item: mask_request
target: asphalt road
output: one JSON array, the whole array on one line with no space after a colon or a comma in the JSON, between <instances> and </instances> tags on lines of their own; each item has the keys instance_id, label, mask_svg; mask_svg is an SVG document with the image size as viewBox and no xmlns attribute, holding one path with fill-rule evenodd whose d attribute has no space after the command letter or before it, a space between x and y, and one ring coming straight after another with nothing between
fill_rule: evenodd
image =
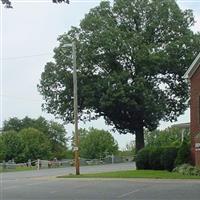
<instances>
[{"instance_id":1,"label":"asphalt road","mask_svg":"<svg viewBox=\"0 0 200 200\"><path fill-rule=\"evenodd\" d=\"M57 169L55 170L42 170L36 173L37 175L32 172L6 173L1 178L1 182L0 199L3 200L114 200L118 199L145 200L200 200L200 181L190 180L156 180L134 179L62 179L55 178L56 175L62 175L67 173L62 169ZM87 173L97 171L107 171L125 169L129 169L133 168L133 164L117 164L115 165L96 166L90 167L85 167L81 168L82 173ZM72 167L71 169L64 169L71 173Z\"/></svg>"},{"instance_id":2,"label":"asphalt road","mask_svg":"<svg viewBox=\"0 0 200 200\"><path fill-rule=\"evenodd\" d=\"M69 174L74 174L75 172L75 167L68 167L64 168L46 169L29 171L17 172L13 172L5 173L1 174L3 181L8 180L28 178L41 177L57 176ZM88 166L83 166L80 168L80 172L83 173L90 173L105 172L114 171L127 170L135 169L135 163L121 163L117 164L108 164L104 165Z\"/></svg>"}]
</instances>

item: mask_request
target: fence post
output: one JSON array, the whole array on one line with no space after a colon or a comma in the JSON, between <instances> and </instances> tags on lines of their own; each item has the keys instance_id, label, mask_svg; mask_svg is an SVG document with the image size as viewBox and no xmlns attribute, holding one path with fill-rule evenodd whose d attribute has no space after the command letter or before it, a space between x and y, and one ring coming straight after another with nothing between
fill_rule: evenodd
<instances>
[{"instance_id":1,"label":"fence post","mask_svg":"<svg viewBox=\"0 0 200 200\"><path fill-rule=\"evenodd\" d=\"M40 159L38 159L37 162L37 169L40 170Z\"/></svg>"},{"instance_id":2,"label":"fence post","mask_svg":"<svg viewBox=\"0 0 200 200\"><path fill-rule=\"evenodd\" d=\"M114 155L112 153L112 164L114 164Z\"/></svg>"}]
</instances>

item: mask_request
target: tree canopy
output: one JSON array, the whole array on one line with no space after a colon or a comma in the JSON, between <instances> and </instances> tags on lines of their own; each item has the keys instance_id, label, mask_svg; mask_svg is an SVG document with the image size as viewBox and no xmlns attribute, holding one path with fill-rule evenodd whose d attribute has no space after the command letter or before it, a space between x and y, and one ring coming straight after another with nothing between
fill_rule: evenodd
<instances>
[{"instance_id":1,"label":"tree canopy","mask_svg":"<svg viewBox=\"0 0 200 200\"><path fill-rule=\"evenodd\" d=\"M114 139L112 135L108 131L100 130L94 128L90 128L89 130L82 129L78 130L80 131L80 156L84 158L91 159L96 159L103 158L107 155L115 154L118 150L118 145L116 141Z\"/></svg>"},{"instance_id":2,"label":"tree canopy","mask_svg":"<svg viewBox=\"0 0 200 200\"><path fill-rule=\"evenodd\" d=\"M200 35L192 32L190 28L194 23L194 18L191 10L182 11L177 4L175 0L115 0L112 6L108 1L104 1L90 11L81 22L79 27L72 27L69 31L58 38L60 45L54 50L55 54L54 56L55 62L48 62L41 76L41 80L38 87L45 100L44 109L68 122L73 122L73 88L72 73L73 71L70 48L63 48L63 45L75 41L77 46L78 98L79 119L84 120L91 119L91 113L93 119L103 116L108 125L112 125L121 133L125 134L128 132L136 135L136 150L141 149L144 145L144 129L153 130L158 126L160 120L172 121L185 111L187 105L186 101L188 97L188 86L183 77L183 75L190 64L199 51L200 39Z\"/></svg>"},{"instance_id":3,"label":"tree canopy","mask_svg":"<svg viewBox=\"0 0 200 200\"><path fill-rule=\"evenodd\" d=\"M4 159L7 161L13 159L17 162L27 162L28 159L35 159L39 158L46 159L52 159L56 157L58 159L67 158L67 143L68 139L66 136L66 131L63 125L53 121L48 121L42 117L35 119L30 118L26 117L22 119L15 118L11 118L3 123L2 134L0 134L0 160Z\"/></svg>"},{"instance_id":4,"label":"tree canopy","mask_svg":"<svg viewBox=\"0 0 200 200\"><path fill-rule=\"evenodd\" d=\"M185 141L189 141L189 128L187 129L183 129L175 127L171 127L164 130L155 130L151 132L147 131L145 133L145 140L146 146L151 147L171 146L180 146L184 137Z\"/></svg>"}]
</instances>

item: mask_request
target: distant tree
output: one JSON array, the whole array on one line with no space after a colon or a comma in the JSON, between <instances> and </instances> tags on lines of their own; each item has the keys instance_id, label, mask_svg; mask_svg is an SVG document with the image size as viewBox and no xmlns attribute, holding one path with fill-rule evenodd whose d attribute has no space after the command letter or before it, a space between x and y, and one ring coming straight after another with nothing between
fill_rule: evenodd
<instances>
[{"instance_id":1,"label":"distant tree","mask_svg":"<svg viewBox=\"0 0 200 200\"><path fill-rule=\"evenodd\" d=\"M27 162L29 158L30 159L34 160L39 159L49 159L51 156L51 151L50 142L46 136L43 133L36 129L32 128L26 128L28 129L23 129L18 133L22 143L21 142L22 146L21 156L24 162Z\"/></svg>"},{"instance_id":2,"label":"distant tree","mask_svg":"<svg viewBox=\"0 0 200 200\"><path fill-rule=\"evenodd\" d=\"M24 125L23 126L22 120L19 119L15 117L11 118L9 120L5 120L3 123L3 126L2 131L7 131L11 130L18 131L22 129Z\"/></svg>"},{"instance_id":3,"label":"distant tree","mask_svg":"<svg viewBox=\"0 0 200 200\"><path fill-rule=\"evenodd\" d=\"M121 150L118 151L118 155L124 157L128 156L129 158L129 156L134 157L135 155L135 141L130 141L130 142L126 144L125 149Z\"/></svg>"},{"instance_id":4,"label":"distant tree","mask_svg":"<svg viewBox=\"0 0 200 200\"><path fill-rule=\"evenodd\" d=\"M60 124L56 122L51 121L49 124L49 126L48 135L47 135L49 139L51 144L51 148L52 156L58 158L56 159L66 158L67 154L67 143L68 139L66 137L66 131L63 125Z\"/></svg>"},{"instance_id":5,"label":"distant tree","mask_svg":"<svg viewBox=\"0 0 200 200\"><path fill-rule=\"evenodd\" d=\"M31 127L39 130L46 134L47 134L49 127L49 123L45 118L41 117L37 118L38 119L33 119L26 116L22 119L16 118L16 117L8 119L10 120L5 120L3 123L3 131L13 130L15 131L19 131L26 128L30 128Z\"/></svg>"},{"instance_id":6,"label":"distant tree","mask_svg":"<svg viewBox=\"0 0 200 200\"><path fill-rule=\"evenodd\" d=\"M105 157L107 155L115 154L116 153L118 149L118 145L116 141L115 141L113 137L108 131L95 129L94 128L90 128L89 130L80 129L80 153L81 157L92 159L97 159Z\"/></svg>"},{"instance_id":7,"label":"distant tree","mask_svg":"<svg viewBox=\"0 0 200 200\"><path fill-rule=\"evenodd\" d=\"M126 144L126 149L124 150L129 151L135 151L135 141L130 141L130 142Z\"/></svg>"},{"instance_id":8,"label":"distant tree","mask_svg":"<svg viewBox=\"0 0 200 200\"><path fill-rule=\"evenodd\" d=\"M102 1L100 5L90 10L90 11L81 22L79 27L72 27L70 31L59 37L60 46L54 49L55 54L54 56L55 62L48 62L41 76L40 84L38 87L45 100L44 108L49 112L61 118L66 122L73 122L73 83L72 74L73 70L71 58L65 55L71 55L71 48L63 48L63 45L75 41L77 46L78 95L79 113L80 119L84 120L91 119L88 113L92 112L95 116L93 119L103 116L107 124L113 125L121 134L131 133L136 135L136 151L144 147L144 130L147 129L151 131L158 127L160 120L173 121L184 112L187 106L186 100L188 99L188 86L183 77L183 75L190 64L199 51L200 41L200 34L194 34L190 29L194 22L194 18L191 10L182 11L177 4L175 0L115 0L113 6L107 1Z\"/></svg>"},{"instance_id":9,"label":"distant tree","mask_svg":"<svg viewBox=\"0 0 200 200\"><path fill-rule=\"evenodd\" d=\"M174 127L171 127L164 130L155 130L151 132L147 131L145 133L145 140L146 146L154 147L165 146L177 146L181 145L182 141L182 129ZM184 132L184 135L185 141L189 141L189 130L186 129Z\"/></svg>"},{"instance_id":10,"label":"distant tree","mask_svg":"<svg viewBox=\"0 0 200 200\"><path fill-rule=\"evenodd\" d=\"M10 3L13 1L9 0L0 0L1 1L3 5L5 5L6 8L12 8L12 4ZM52 0L53 3L63 3L61 2L68 3L69 5L69 0Z\"/></svg>"},{"instance_id":11,"label":"distant tree","mask_svg":"<svg viewBox=\"0 0 200 200\"><path fill-rule=\"evenodd\" d=\"M15 118L11 118L8 120L4 121L3 126L3 132L12 130L16 133L21 132L21 130L28 129L29 131L31 127L32 128L40 132L45 135L45 137L49 140L49 144L51 155L52 156L48 158L53 158L55 157L59 159L67 157L66 156L67 146L67 142L68 140L66 136L66 131L64 125L58 123L53 121L47 121L45 118L41 117L34 119L27 117L26 117L22 119Z\"/></svg>"},{"instance_id":12,"label":"distant tree","mask_svg":"<svg viewBox=\"0 0 200 200\"><path fill-rule=\"evenodd\" d=\"M4 132L3 131L1 138L2 136L2 140L4 148L5 148L4 155L5 160L8 161L13 159L17 162L21 162L22 160L21 153L23 148L21 139L19 135L20 134L13 130L8 131Z\"/></svg>"},{"instance_id":13,"label":"distant tree","mask_svg":"<svg viewBox=\"0 0 200 200\"><path fill-rule=\"evenodd\" d=\"M4 159L5 161L5 155L6 149L5 144L4 144L2 135L0 133L0 161L1 163Z\"/></svg>"}]
</instances>

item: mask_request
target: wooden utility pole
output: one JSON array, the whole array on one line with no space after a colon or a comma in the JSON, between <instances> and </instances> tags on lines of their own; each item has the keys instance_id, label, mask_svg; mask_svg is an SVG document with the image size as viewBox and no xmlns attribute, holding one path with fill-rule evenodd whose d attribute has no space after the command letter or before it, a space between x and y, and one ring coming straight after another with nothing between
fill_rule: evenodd
<instances>
[{"instance_id":1,"label":"wooden utility pole","mask_svg":"<svg viewBox=\"0 0 200 200\"><path fill-rule=\"evenodd\" d=\"M79 140L78 123L78 107L77 84L77 76L76 59L76 45L74 41L72 44L72 49L73 65L73 81L74 97L74 123L75 129L74 131L75 145L74 149L75 153L75 159L76 175L80 175L80 168L79 151Z\"/></svg>"}]
</instances>

